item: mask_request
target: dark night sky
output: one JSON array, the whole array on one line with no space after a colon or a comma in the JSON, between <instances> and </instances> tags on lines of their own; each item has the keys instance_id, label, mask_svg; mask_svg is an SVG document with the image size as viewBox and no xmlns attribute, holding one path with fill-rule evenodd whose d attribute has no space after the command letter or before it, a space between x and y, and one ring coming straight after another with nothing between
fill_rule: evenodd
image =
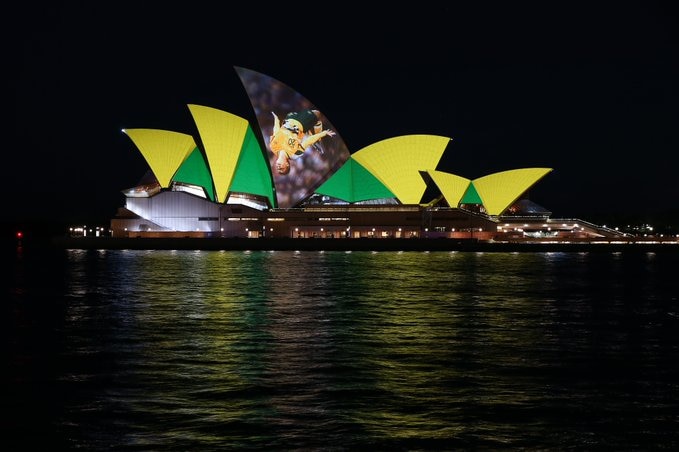
<instances>
[{"instance_id":1,"label":"dark night sky","mask_svg":"<svg viewBox=\"0 0 679 452\"><path fill-rule=\"evenodd\" d=\"M676 11L669 2L463 2L418 2L382 10L351 2L311 2L308 7L280 2L269 8L255 2L190 2L167 2L83 2L41 7L29 6L15 14L14 35L17 63L10 70L14 77L16 142L4 173L10 192L1 220L46 219L107 221L125 201L120 191L138 183L148 165L121 128L156 128L196 134L187 104L200 104L228 111L255 122L251 105L233 67L240 66L267 74L296 89L326 114L352 152L387 137L424 133L453 137L438 169L472 179L495 172L526 167L555 168L531 192L532 199L552 211L554 217L577 217L630 211L653 213L679 209L679 137L679 60Z\"/></svg>"}]
</instances>

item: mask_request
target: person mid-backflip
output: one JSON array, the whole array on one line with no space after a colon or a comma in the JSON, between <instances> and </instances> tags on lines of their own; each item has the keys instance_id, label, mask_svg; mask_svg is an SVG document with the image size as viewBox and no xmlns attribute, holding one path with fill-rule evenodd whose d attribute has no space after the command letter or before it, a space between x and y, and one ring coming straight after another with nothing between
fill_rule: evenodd
<instances>
[{"instance_id":1,"label":"person mid-backflip","mask_svg":"<svg viewBox=\"0 0 679 452\"><path fill-rule=\"evenodd\" d=\"M272 112L274 119L274 123L269 145L270 149L276 156L276 169L280 175L287 175L291 169L289 160L299 158L308 148L313 147L322 153L319 141L326 136L335 136L335 132L328 129L324 130L319 111L310 109L300 111L291 112L286 115L282 123L276 113Z\"/></svg>"}]
</instances>

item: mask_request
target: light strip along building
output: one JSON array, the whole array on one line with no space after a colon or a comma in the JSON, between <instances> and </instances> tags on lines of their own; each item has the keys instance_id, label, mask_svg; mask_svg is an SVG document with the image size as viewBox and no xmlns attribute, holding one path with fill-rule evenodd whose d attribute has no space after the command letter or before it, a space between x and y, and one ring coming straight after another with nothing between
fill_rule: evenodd
<instances>
[{"instance_id":1,"label":"light strip along building","mask_svg":"<svg viewBox=\"0 0 679 452\"><path fill-rule=\"evenodd\" d=\"M421 134L399 136L383 140L351 153L326 116L296 91L268 76L245 68L235 67L256 114L261 142L248 120L225 111L202 105L187 105L199 136L159 129L133 128L123 130L146 160L150 169L137 186L124 190L125 204L111 221L111 236L119 237L360 238L447 238L504 241L527 237L557 239L587 239L617 235L614 231L578 220L553 220L550 212L526 198L529 189L551 172L552 168L519 168L495 173L472 180L436 169L451 139L443 136Z\"/></svg>"}]
</instances>

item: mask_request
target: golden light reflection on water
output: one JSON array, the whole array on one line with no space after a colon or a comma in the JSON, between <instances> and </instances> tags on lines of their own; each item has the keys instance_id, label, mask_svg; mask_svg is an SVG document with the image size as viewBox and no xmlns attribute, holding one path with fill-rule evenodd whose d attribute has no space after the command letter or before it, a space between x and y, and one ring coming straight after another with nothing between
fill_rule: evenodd
<instances>
[{"instance_id":1,"label":"golden light reflection on water","mask_svg":"<svg viewBox=\"0 0 679 452\"><path fill-rule=\"evenodd\" d=\"M161 419L167 427L161 442L184 441L204 444L256 438L263 445L315 435L337 435L337 442L351 433L378 440L388 438L446 440L481 434L495 445L517 441L514 417L521 414L529 422L541 422L532 412L555 401L567 404L563 380L551 380L566 360L602 344L613 343L621 336L594 335L587 327L607 310L609 329L619 322L629 284L618 276L628 263L622 259L558 253L407 253L152 251L69 252L67 257L71 267L66 285L68 323L83 328L69 338L68 349L78 356L103 355L109 375L101 406L114 405L122 419L138 419L130 442L148 439L143 433ZM642 269L658 263L645 259ZM599 308L592 300L609 302Z\"/></svg>"},{"instance_id":2,"label":"golden light reflection on water","mask_svg":"<svg viewBox=\"0 0 679 452\"><path fill-rule=\"evenodd\" d=\"M491 391L492 397L471 388L481 385L480 353L498 355L498 366L515 366L522 357L512 351L534 339L535 331L517 323L531 321L516 314L512 306L522 306L541 280L527 272L541 256L511 255L405 253L397 256L387 253L344 254L340 253L258 253L190 251L125 252L115 274L107 275L119 282L118 310L123 335L135 338L136 350L121 356L122 377L144 383L148 390L134 408L159 416L170 406L191 406L190 400L202 394L229 396L228 407L213 403L195 408L194 416L208 416L217 422L251 419L253 415L275 423L303 414L322 417L330 409L322 395L349 388L346 397L368 396L358 404L354 400L343 417L379 435L444 437L456 431L459 420L435 414L450 403L466 404L471 399L489 404L512 403L528 398L512 390ZM263 389L263 398L253 405L236 394ZM147 367L166 373L164 386L154 386ZM339 381L331 371L343 365L355 373ZM463 364L459 367L450 366L451 361ZM81 286L73 295L83 295ZM147 403L163 399L164 404Z\"/></svg>"}]
</instances>

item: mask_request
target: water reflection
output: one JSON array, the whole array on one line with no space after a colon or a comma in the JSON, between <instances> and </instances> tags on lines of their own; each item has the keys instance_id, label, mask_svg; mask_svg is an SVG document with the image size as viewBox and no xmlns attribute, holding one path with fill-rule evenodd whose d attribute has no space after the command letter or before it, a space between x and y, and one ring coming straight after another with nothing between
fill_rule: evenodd
<instances>
[{"instance_id":1,"label":"water reflection","mask_svg":"<svg viewBox=\"0 0 679 452\"><path fill-rule=\"evenodd\" d=\"M589 447L593 441L618 448L667 437L676 444L676 420L666 416L669 401L679 402L679 389L672 378L679 377L677 282L670 269L676 262L667 256L572 253L432 253L157 251L71 251L53 259L59 274L40 289L34 289L36 271L18 275L12 289L15 299L46 292L61 306L51 324L53 344L52 390L63 395L51 410L55 417L53 436L67 447L156 449L231 448L372 448L441 449L477 447L559 448L563 445ZM640 418L635 408L642 402L649 412ZM17 378L33 378L29 370L17 371ZM621 436L612 433L622 425L629 434Z\"/></svg>"}]
</instances>

